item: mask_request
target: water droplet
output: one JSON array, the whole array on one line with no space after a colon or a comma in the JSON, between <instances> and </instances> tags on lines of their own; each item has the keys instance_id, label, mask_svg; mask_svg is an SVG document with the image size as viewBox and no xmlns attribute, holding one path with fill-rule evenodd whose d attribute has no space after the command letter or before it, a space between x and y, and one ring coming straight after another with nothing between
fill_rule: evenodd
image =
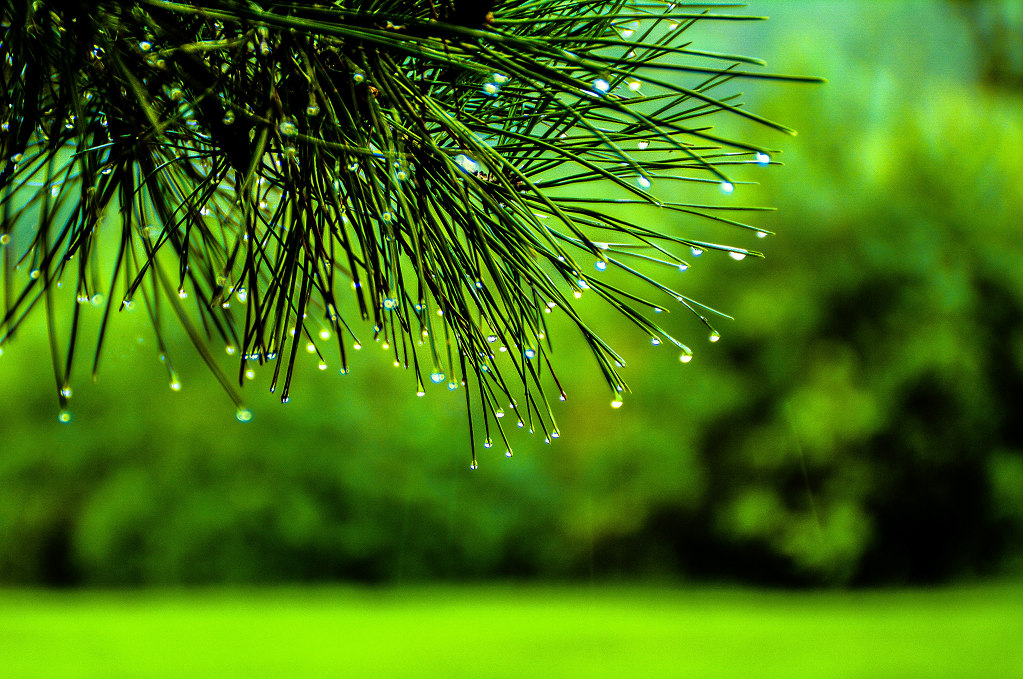
<instances>
[{"instance_id":1,"label":"water droplet","mask_svg":"<svg viewBox=\"0 0 1023 679\"><path fill-rule=\"evenodd\" d=\"M407 180L408 176L406 170L400 169L395 172L395 179L400 182Z\"/></svg>"},{"instance_id":2,"label":"water droplet","mask_svg":"<svg viewBox=\"0 0 1023 679\"><path fill-rule=\"evenodd\" d=\"M616 409L621 407L623 403L624 402L620 399L617 398L611 402L611 407Z\"/></svg>"},{"instance_id":3,"label":"water droplet","mask_svg":"<svg viewBox=\"0 0 1023 679\"><path fill-rule=\"evenodd\" d=\"M499 73L493 73L491 76L491 81L499 85L503 85L509 81L509 77Z\"/></svg>"},{"instance_id":4,"label":"water droplet","mask_svg":"<svg viewBox=\"0 0 1023 679\"><path fill-rule=\"evenodd\" d=\"M356 343L353 344L353 349L356 350L361 350L362 346L361 343L356 342Z\"/></svg>"},{"instance_id":5,"label":"water droplet","mask_svg":"<svg viewBox=\"0 0 1023 679\"><path fill-rule=\"evenodd\" d=\"M425 391L419 390L416 394L417 397L424 397L425 395Z\"/></svg>"},{"instance_id":6,"label":"water droplet","mask_svg":"<svg viewBox=\"0 0 1023 679\"><path fill-rule=\"evenodd\" d=\"M352 76L353 83L360 84L365 81L365 76L361 73L354 73Z\"/></svg>"},{"instance_id":7,"label":"water droplet","mask_svg":"<svg viewBox=\"0 0 1023 679\"><path fill-rule=\"evenodd\" d=\"M59 411L57 419L61 423L66 424L72 422L72 412L68 409L63 409Z\"/></svg>"},{"instance_id":8,"label":"water droplet","mask_svg":"<svg viewBox=\"0 0 1023 679\"><path fill-rule=\"evenodd\" d=\"M646 189L650 188L651 184L650 179L644 176L639 176L636 180L637 185L642 188Z\"/></svg>"},{"instance_id":9,"label":"water droplet","mask_svg":"<svg viewBox=\"0 0 1023 679\"><path fill-rule=\"evenodd\" d=\"M637 92L641 89L641 85L640 81L636 80L628 81L628 87L632 92Z\"/></svg>"},{"instance_id":10,"label":"water droplet","mask_svg":"<svg viewBox=\"0 0 1023 679\"><path fill-rule=\"evenodd\" d=\"M607 269L608 263L602 260L598 260L594 265L595 269L599 271L604 271Z\"/></svg>"},{"instance_id":11,"label":"water droplet","mask_svg":"<svg viewBox=\"0 0 1023 679\"><path fill-rule=\"evenodd\" d=\"M495 417L499 418L503 418L505 415L505 413L503 409L497 409L494 413Z\"/></svg>"},{"instance_id":12,"label":"water droplet","mask_svg":"<svg viewBox=\"0 0 1023 679\"><path fill-rule=\"evenodd\" d=\"M152 48L151 42L147 41L141 41L139 44L139 49L143 52L149 52Z\"/></svg>"},{"instance_id":13,"label":"water droplet","mask_svg":"<svg viewBox=\"0 0 1023 679\"><path fill-rule=\"evenodd\" d=\"M755 156L755 162L761 165L767 165L771 162L771 158L768 154L761 152L757 152Z\"/></svg>"},{"instance_id":14,"label":"water droplet","mask_svg":"<svg viewBox=\"0 0 1023 679\"><path fill-rule=\"evenodd\" d=\"M535 350L531 349L527 349L523 352L525 358L530 360L534 358L536 354Z\"/></svg>"},{"instance_id":15,"label":"water droplet","mask_svg":"<svg viewBox=\"0 0 1023 679\"><path fill-rule=\"evenodd\" d=\"M598 78L593 81L593 89L597 92L601 94L605 94L609 91L610 87L610 83L606 79L602 78Z\"/></svg>"},{"instance_id":16,"label":"water droplet","mask_svg":"<svg viewBox=\"0 0 1023 679\"><path fill-rule=\"evenodd\" d=\"M550 438L555 439L559 438L560 436L560 432L556 430L550 434Z\"/></svg>"},{"instance_id":17,"label":"water droplet","mask_svg":"<svg viewBox=\"0 0 1023 679\"><path fill-rule=\"evenodd\" d=\"M169 98L173 101L181 101L184 97L184 93L181 89L177 88L172 88L168 94Z\"/></svg>"},{"instance_id":18,"label":"water droplet","mask_svg":"<svg viewBox=\"0 0 1023 679\"><path fill-rule=\"evenodd\" d=\"M720 184L720 190L724 193L729 194L733 193L735 188L733 184L730 182L725 181Z\"/></svg>"},{"instance_id":19,"label":"water droplet","mask_svg":"<svg viewBox=\"0 0 1023 679\"><path fill-rule=\"evenodd\" d=\"M730 251L728 256L737 261L740 261L746 258L746 253L738 251Z\"/></svg>"},{"instance_id":20,"label":"water droplet","mask_svg":"<svg viewBox=\"0 0 1023 679\"><path fill-rule=\"evenodd\" d=\"M64 384L61 389L60 392L61 395L66 398L71 398L73 394L73 391L69 384Z\"/></svg>"},{"instance_id":21,"label":"water droplet","mask_svg":"<svg viewBox=\"0 0 1023 679\"><path fill-rule=\"evenodd\" d=\"M657 346L661 344L661 340L657 337L653 337L652 339L651 337L651 344L655 346Z\"/></svg>"},{"instance_id":22,"label":"water droplet","mask_svg":"<svg viewBox=\"0 0 1023 679\"><path fill-rule=\"evenodd\" d=\"M2 234L4 235L0 235L0 245L7 245L9 244L11 239L9 234Z\"/></svg>"},{"instance_id":23,"label":"water droplet","mask_svg":"<svg viewBox=\"0 0 1023 679\"><path fill-rule=\"evenodd\" d=\"M766 238L768 234L767 232L761 231L757 231L756 236L758 238Z\"/></svg>"},{"instance_id":24,"label":"water droplet","mask_svg":"<svg viewBox=\"0 0 1023 679\"><path fill-rule=\"evenodd\" d=\"M449 382L447 386L449 390L456 390L458 386L457 383L453 382Z\"/></svg>"},{"instance_id":25,"label":"water droplet","mask_svg":"<svg viewBox=\"0 0 1023 679\"><path fill-rule=\"evenodd\" d=\"M637 145L638 149L643 150L647 149L649 145L649 141L645 140L640 140L642 141L637 142Z\"/></svg>"},{"instance_id":26,"label":"water droplet","mask_svg":"<svg viewBox=\"0 0 1023 679\"><path fill-rule=\"evenodd\" d=\"M704 251L700 248L696 247L692 247L691 252L694 257L698 257L702 255Z\"/></svg>"},{"instance_id":27,"label":"water droplet","mask_svg":"<svg viewBox=\"0 0 1023 679\"><path fill-rule=\"evenodd\" d=\"M478 469L478 464L475 460L473 461L472 461L470 465L470 469L474 471Z\"/></svg>"},{"instance_id":28,"label":"water droplet","mask_svg":"<svg viewBox=\"0 0 1023 679\"><path fill-rule=\"evenodd\" d=\"M486 438L483 443L483 447L487 449L491 448L493 446L493 442L490 438Z\"/></svg>"},{"instance_id":29,"label":"water droplet","mask_svg":"<svg viewBox=\"0 0 1023 679\"><path fill-rule=\"evenodd\" d=\"M685 363L689 363L693 358L693 352L687 347L682 346L682 351L679 358L680 362Z\"/></svg>"},{"instance_id":30,"label":"water droplet","mask_svg":"<svg viewBox=\"0 0 1023 679\"><path fill-rule=\"evenodd\" d=\"M188 297L188 296L187 292L183 289L179 289L177 293L177 296L182 299L184 299Z\"/></svg>"},{"instance_id":31,"label":"water droplet","mask_svg":"<svg viewBox=\"0 0 1023 679\"><path fill-rule=\"evenodd\" d=\"M90 303L94 306L99 306L103 303L104 299L103 295L100 293L94 293L90 299Z\"/></svg>"},{"instance_id":32,"label":"water droplet","mask_svg":"<svg viewBox=\"0 0 1023 679\"><path fill-rule=\"evenodd\" d=\"M306 347L306 351L309 353L315 353L316 351L316 346L312 343L307 343Z\"/></svg>"},{"instance_id":33,"label":"water droplet","mask_svg":"<svg viewBox=\"0 0 1023 679\"><path fill-rule=\"evenodd\" d=\"M312 117L318 116L320 112L319 106L313 103L306 107L306 112L307 116Z\"/></svg>"},{"instance_id":34,"label":"water droplet","mask_svg":"<svg viewBox=\"0 0 1023 679\"><path fill-rule=\"evenodd\" d=\"M322 371L327 369L327 364L321 361L318 365L318 369Z\"/></svg>"},{"instance_id":35,"label":"water droplet","mask_svg":"<svg viewBox=\"0 0 1023 679\"><path fill-rule=\"evenodd\" d=\"M384 298L382 301L382 305L384 309L389 310L393 310L397 308L398 304L397 300L393 298Z\"/></svg>"},{"instance_id":36,"label":"water droplet","mask_svg":"<svg viewBox=\"0 0 1023 679\"><path fill-rule=\"evenodd\" d=\"M10 157L10 162L14 164L16 164L20 162L23 158L23 154L19 153L15 154Z\"/></svg>"},{"instance_id":37,"label":"water droplet","mask_svg":"<svg viewBox=\"0 0 1023 679\"><path fill-rule=\"evenodd\" d=\"M479 169L479 164L474 160L463 154L458 154L453 159L456 164L464 171L471 174L477 172Z\"/></svg>"},{"instance_id":38,"label":"water droplet","mask_svg":"<svg viewBox=\"0 0 1023 679\"><path fill-rule=\"evenodd\" d=\"M253 380L255 377L255 371L251 369L247 369L249 370L246 370L245 375L246 379Z\"/></svg>"},{"instance_id":39,"label":"water droplet","mask_svg":"<svg viewBox=\"0 0 1023 679\"><path fill-rule=\"evenodd\" d=\"M483 85L483 92L488 96L495 97L499 94L500 90L499 85L493 82L488 82Z\"/></svg>"},{"instance_id":40,"label":"water droplet","mask_svg":"<svg viewBox=\"0 0 1023 679\"><path fill-rule=\"evenodd\" d=\"M35 267L35 269L30 270L29 275L31 279L37 279L40 277L41 273L39 269Z\"/></svg>"},{"instance_id":41,"label":"water droplet","mask_svg":"<svg viewBox=\"0 0 1023 679\"><path fill-rule=\"evenodd\" d=\"M293 122L285 120L279 123L278 130L281 136L288 137L292 137L298 134L298 126Z\"/></svg>"},{"instance_id":42,"label":"water droplet","mask_svg":"<svg viewBox=\"0 0 1023 679\"><path fill-rule=\"evenodd\" d=\"M713 343L719 341L721 337L720 333L719 332L715 330L710 333L709 337L709 341Z\"/></svg>"},{"instance_id":43,"label":"water droplet","mask_svg":"<svg viewBox=\"0 0 1023 679\"><path fill-rule=\"evenodd\" d=\"M388 211L386 211L381 214L380 219L386 224L391 224L394 220L394 214Z\"/></svg>"},{"instance_id":44,"label":"water droplet","mask_svg":"<svg viewBox=\"0 0 1023 679\"><path fill-rule=\"evenodd\" d=\"M243 407L239 407L236 411L235 416L238 421L244 423L251 421L253 417L252 411L247 408Z\"/></svg>"},{"instance_id":45,"label":"water droplet","mask_svg":"<svg viewBox=\"0 0 1023 679\"><path fill-rule=\"evenodd\" d=\"M445 380L445 374L441 372L433 372L430 377L432 382L439 384Z\"/></svg>"},{"instance_id":46,"label":"water droplet","mask_svg":"<svg viewBox=\"0 0 1023 679\"><path fill-rule=\"evenodd\" d=\"M506 457L510 458L513 456L513 452L511 450L507 450L505 454Z\"/></svg>"}]
</instances>

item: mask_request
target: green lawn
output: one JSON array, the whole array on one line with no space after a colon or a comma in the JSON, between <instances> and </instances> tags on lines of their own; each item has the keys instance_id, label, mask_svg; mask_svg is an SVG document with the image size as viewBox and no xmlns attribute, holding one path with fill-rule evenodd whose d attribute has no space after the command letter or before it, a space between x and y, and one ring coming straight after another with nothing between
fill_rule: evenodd
<instances>
[{"instance_id":1,"label":"green lawn","mask_svg":"<svg viewBox=\"0 0 1023 679\"><path fill-rule=\"evenodd\" d=\"M936 679L944 677L1023 678L1023 584L928 590L850 593L782 593L728 589L472 586L367 590L346 588L108 592L46 592L0 591L0 675L3 679L48 678L245 677L441 677L506 678L553 677L848 678Z\"/></svg>"}]
</instances>

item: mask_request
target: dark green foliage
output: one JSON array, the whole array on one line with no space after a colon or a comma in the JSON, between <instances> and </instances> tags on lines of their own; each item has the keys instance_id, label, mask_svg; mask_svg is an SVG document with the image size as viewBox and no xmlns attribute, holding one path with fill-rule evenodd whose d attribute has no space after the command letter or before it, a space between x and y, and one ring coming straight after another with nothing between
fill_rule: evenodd
<instances>
[{"instance_id":1,"label":"dark green foliage","mask_svg":"<svg viewBox=\"0 0 1023 679\"><path fill-rule=\"evenodd\" d=\"M574 300L587 290L657 340L691 351L654 320L653 313L673 307L691 311L710 328L712 311L645 271L650 262L672 271L685 266L684 251L722 250L737 258L759 255L745 246L716 245L687 234L687 219L729 225L745 240L763 232L738 220L744 207L696 198L701 184L734 191L741 166L770 163L766 147L715 135L710 117L728 116L787 131L746 109L722 86L736 79L781 77L756 71L757 59L698 51L687 42L691 28L705 22L755 19L719 11L716 3L670 5L619 0L457 3L410 1L305 3L181 2L154 0L84 3L7 0L0 6L3 90L0 183L4 305L0 345L36 310L47 316L55 381L62 408L81 353L80 304L91 303L104 308L90 362L95 376L110 319L135 307L148 316L173 383L176 378L163 338L167 324L180 324L247 421L238 388L250 366L270 364L272 389L286 402L296 358L307 352L347 373L351 350L371 339L413 373L420 393L431 382L466 391L466 407L480 406L486 446L503 433L499 417L511 405L517 426L557 434L546 394L565 395L551 365L547 315L556 308L581 333L616 401L627 387L617 371L624 361L573 308ZM239 357L235 378L222 371L210 342ZM635 219L643 205L660 212L649 224ZM594 266L625 274L613 279L594 274ZM670 215L677 227L659 226Z\"/></svg>"}]
</instances>

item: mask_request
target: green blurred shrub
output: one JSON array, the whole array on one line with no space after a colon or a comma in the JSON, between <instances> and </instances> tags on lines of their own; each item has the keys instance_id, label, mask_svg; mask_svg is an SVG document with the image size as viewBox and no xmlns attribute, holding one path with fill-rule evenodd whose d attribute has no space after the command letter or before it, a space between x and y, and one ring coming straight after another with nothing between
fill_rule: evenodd
<instances>
[{"instance_id":1,"label":"green blurred shrub","mask_svg":"<svg viewBox=\"0 0 1023 679\"><path fill-rule=\"evenodd\" d=\"M185 390L172 394L140 327L124 328L99 383L77 390L75 423L59 426L33 366L45 365L45 334L26 335L0 363L5 398L0 402L0 583L121 584L507 577L692 577L795 584L934 582L1019 567L1023 543L1023 330L1023 272L1019 228L1023 207L1023 102L1011 93L992 93L943 73L916 74L863 66L884 33L855 42L857 61L830 39L805 42L806 62L779 65L779 70L820 73L833 79L826 92L792 91L757 108L804 132L782 172L765 171L762 199L777 206L766 262L703 261L685 275L689 292L733 313L739 319L685 367L624 328L611 333L626 350L635 391L620 411L610 411L606 387L589 377L568 374L570 399L557 411L564 436L548 448L534 439L517 438L511 461L495 448L469 473L459 391L415 398L407 376L366 355L346 378L305 370L288 407L264 396L261 378L247 389L257 418L243 426L200 366L189 364L185 340L176 349ZM683 338L698 332L684 317L675 328ZM800 53L791 41L779 40L792 59ZM713 278L716 298L708 298L703 278Z\"/></svg>"}]
</instances>

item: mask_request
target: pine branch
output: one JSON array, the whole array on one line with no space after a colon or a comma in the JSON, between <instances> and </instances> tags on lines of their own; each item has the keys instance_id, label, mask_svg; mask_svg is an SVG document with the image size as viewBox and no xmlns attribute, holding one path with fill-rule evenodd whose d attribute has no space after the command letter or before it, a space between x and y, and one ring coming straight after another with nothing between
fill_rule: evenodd
<instances>
[{"instance_id":1,"label":"pine branch","mask_svg":"<svg viewBox=\"0 0 1023 679\"><path fill-rule=\"evenodd\" d=\"M766 148L716 136L704 120L713 114L736 116L789 133L716 91L737 77L813 81L743 69L757 59L693 50L682 37L699 22L758 19L725 12L730 4L591 1L352 0L328 3L142 0L134 2L3 1L2 75L8 98L0 106L3 296L0 347L41 304L49 320L55 378L63 421L77 354L79 302L105 306L91 365L97 371L108 324L119 311L141 308L150 318L162 352L165 316L180 323L238 408L238 419L249 420L238 389L252 363L273 365L271 388L286 402L295 361L308 350L325 366L333 354L347 373L349 354L368 338L388 348L396 364L412 370L420 394L428 381L466 390L470 424L478 410L487 444L504 437L504 405L515 407L510 420L550 438L559 434L547 399L551 389L564 398L552 361L545 315L558 308L577 327L620 405L622 358L582 320L572 303L585 292L599 297L656 340L674 344L687 362L693 352L658 325L651 313L675 303L693 312L717 338L705 308L628 262L653 262L676 269L689 267L681 252L718 250L740 258L761 253L670 234L621 219L621 207L645 205L764 233L727 215L743 208L664 201L652 192L654 181L716 184L730 194L734 166L771 162ZM239 357L237 380L224 375L209 346L221 342ZM649 292L625 289L600 274L611 267L629 275ZM578 190L599 181L618 197L580 200ZM115 241L112 258L99 245L100 236ZM70 335L59 335L56 319L70 319ZM697 75L698 83L685 88L679 74ZM70 288L76 297L69 310L61 292Z\"/></svg>"}]
</instances>

